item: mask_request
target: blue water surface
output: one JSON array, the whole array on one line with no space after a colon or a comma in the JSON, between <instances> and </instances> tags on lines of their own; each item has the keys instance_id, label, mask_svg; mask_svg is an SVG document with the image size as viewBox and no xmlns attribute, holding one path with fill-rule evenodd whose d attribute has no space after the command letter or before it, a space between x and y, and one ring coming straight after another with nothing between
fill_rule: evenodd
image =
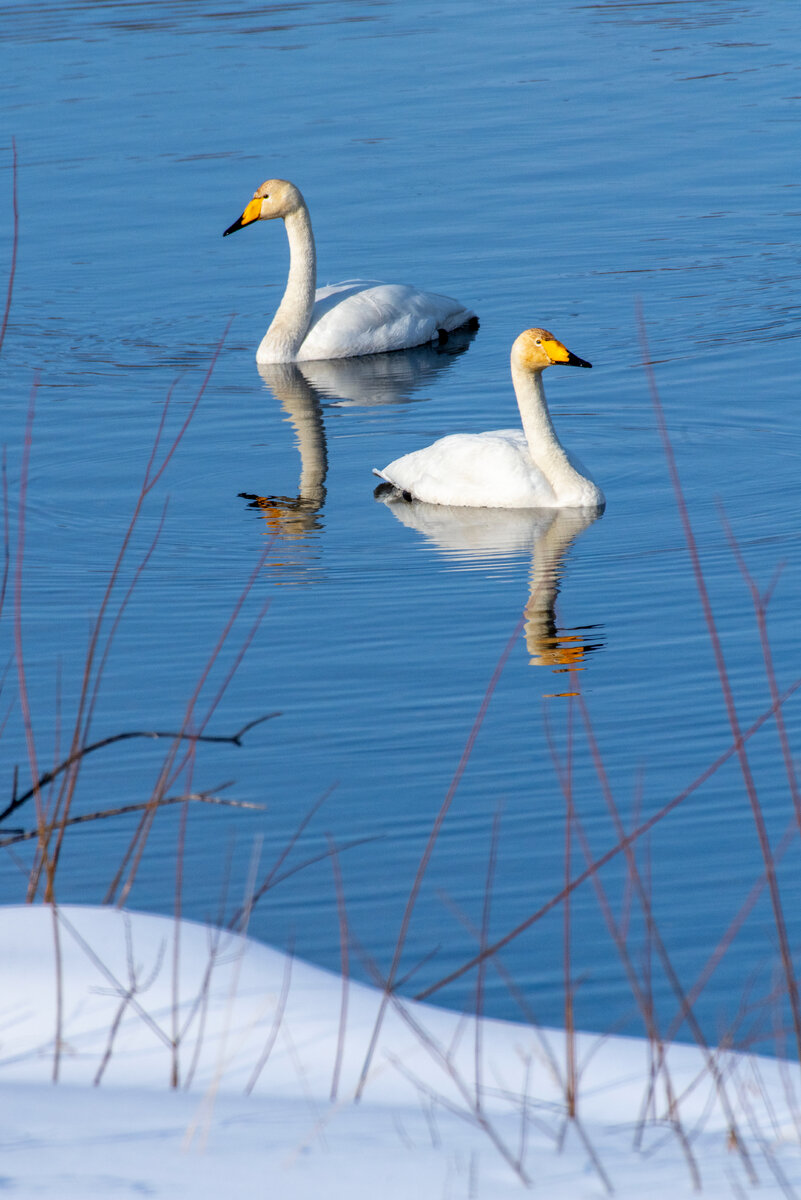
<instances>
[{"instance_id":1,"label":"blue water surface","mask_svg":"<svg viewBox=\"0 0 801 1200\"><path fill-rule=\"evenodd\" d=\"M191 806L180 883L182 912L197 919L235 913L254 880L320 858L267 892L250 914L251 933L329 967L340 966L340 927L330 845L338 850L355 975L387 975L411 884L440 806L453 793L409 927L401 969L407 994L428 988L472 958L482 936L501 938L551 899L587 862L619 841L610 795L626 830L659 811L731 747L733 735L644 370L638 304L742 728L771 705L752 600L725 526L762 589L782 566L767 612L778 688L801 675L798 407L801 9L764 0L570 4L552 11L513 3L329 0L247 6L196 0L80 4L28 1L1 5L0 280L10 278L13 237L13 137L18 158L19 247L9 324L0 359L12 565L3 611L3 789L11 797L15 762L23 790L31 776L14 649L14 586L25 423L35 388L19 614L38 771L62 760L70 743L90 630L135 506L167 393L166 448L217 360L185 437L141 510L104 631L158 533L158 541L127 603L105 666L88 740L127 730L175 730L249 579L253 585L194 711L202 721L264 605L268 611L204 730L229 734L265 712L281 711L234 746L207 744L168 790L218 793L263 809ZM517 422L507 356L515 335L532 324L547 326L594 369L545 376L556 427L605 489L608 509L595 522L519 514L432 514L374 501L371 470L450 431L476 432ZM642 910L650 911L685 990L691 987L764 869L743 773L735 755L635 846L643 894L623 853L600 873L605 895L666 1028L679 1008ZM320 283L361 276L410 283L456 296L482 319L475 338L375 361L316 365L262 377L253 356L286 281L287 241L278 222L220 238L263 179L278 176L301 186L314 219ZM765 890L695 1005L707 1035L775 1046L777 936ZM578 1022L589 1030L641 1030L635 997L591 882L572 893L568 934ZM565 909L560 905L505 947L502 962L538 1020L563 1021ZM131 739L86 758L72 815L147 800L167 747ZM107 894L137 825L134 815L68 833L57 883L61 901L98 901ZM127 903L174 912L181 806L157 814ZM770 837L777 845L794 812L776 724L769 721L746 749ZM798 846L791 844L779 872L791 943L801 939ZM18 845L0 859L0 899L20 899L32 853ZM483 1005L499 1017L522 1012L502 974L488 970ZM474 1003L475 971L433 996L467 1008ZM791 698L783 713L797 754L800 704ZM31 805L5 824L33 825Z\"/></svg>"}]
</instances>

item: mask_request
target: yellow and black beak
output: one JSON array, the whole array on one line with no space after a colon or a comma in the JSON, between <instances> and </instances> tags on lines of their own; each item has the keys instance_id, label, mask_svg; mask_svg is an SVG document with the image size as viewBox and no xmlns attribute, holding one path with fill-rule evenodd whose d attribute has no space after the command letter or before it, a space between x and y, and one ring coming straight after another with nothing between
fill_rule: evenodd
<instances>
[{"instance_id":1,"label":"yellow and black beak","mask_svg":"<svg viewBox=\"0 0 801 1200\"><path fill-rule=\"evenodd\" d=\"M572 353L560 342L555 339L545 339L543 342L543 348L554 365L567 365L586 368L591 368L592 364L580 358Z\"/></svg>"},{"instance_id":2,"label":"yellow and black beak","mask_svg":"<svg viewBox=\"0 0 801 1200\"><path fill-rule=\"evenodd\" d=\"M259 218L261 210L261 198L254 198L246 207L242 215L231 225L224 231L223 236L226 236L234 232L255 221Z\"/></svg>"},{"instance_id":3,"label":"yellow and black beak","mask_svg":"<svg viewBox=\"0 0 801 1200\"><path fill-rule=\"evenodd\" d=\"M568 355L564 365L575 366L585 368L591 368L592 364L588 361L582 359L568 350Z\"/></svg>"}]
</instances>

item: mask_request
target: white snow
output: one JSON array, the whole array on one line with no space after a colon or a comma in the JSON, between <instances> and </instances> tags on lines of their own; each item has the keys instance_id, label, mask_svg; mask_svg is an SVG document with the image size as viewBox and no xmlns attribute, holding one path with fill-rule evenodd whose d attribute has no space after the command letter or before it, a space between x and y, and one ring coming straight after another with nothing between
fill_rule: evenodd
<instances>
[{"instance_id":1,"label":"white snow","mask_svg":"<svg viewBox=\"0 0 801 1200\"><path fill-rule=\"evenodd\" d=\"M695 1195L693 1169L708 1197L743 1196L758 1179L760 1196L801 1194L797 1064L673 1045L648 1106L653 1049L644 1040L578 1035L578 1122L565 1119L565 1035L557 1031L470 1017L407 1001L389 1003L361 1099L354 1099L381 1001L381 992L343 979L250 940L192 923L107 908L19 906L0 908L0 1145L0 1190L16 1197L170 1196L299 1198L499 1198L524 1195L528 1184L548 1200L578 1200L614 1192L619 1197L681 1197ZM668 1085L675 1099L672 1121L666 1102Z\"/></svg>"}]
</instances>

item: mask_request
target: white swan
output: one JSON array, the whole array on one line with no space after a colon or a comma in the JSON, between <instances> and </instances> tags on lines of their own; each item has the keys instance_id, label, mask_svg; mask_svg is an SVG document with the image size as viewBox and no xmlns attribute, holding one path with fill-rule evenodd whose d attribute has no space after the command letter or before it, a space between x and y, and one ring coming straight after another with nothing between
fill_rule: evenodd
<instances>
[{"instance_id":1,"label":"white swan","mask_svg":"<svg viewBox=\"0 0 801 1200\"><path fill-rule=\"evenodd\" d=\"M240 217L223 233L224 237L255 221L283 218L290 246L290 266L286 290L275 316L259 346L256 357L259 364L349 357L405 349L431 342L464 325L478 326L477 316L452 298L421 291L408 285L386 284L376 281L353 280L316 289L316 254L309 213L299 188L286 180L268 180L260 186Z\"/></svg>"},{"instance_id":2,"label":"white swan","mask_svg":"<svg viewBox=\"0 0 801 1200\"><path fill-rule=\"evenodd\" d=\"M409 499L444 505L495 508L533 508L604 507L604 495L577 459L562 447L550 419L541 374L547 366L559 364L587 367L592 365L574 355L546 329L532 328L519 335L511 349L511 374L524 428L469 435L461 434L446 436L425 448L403 456L374 473Z\"/></svg>"}]
</instances>

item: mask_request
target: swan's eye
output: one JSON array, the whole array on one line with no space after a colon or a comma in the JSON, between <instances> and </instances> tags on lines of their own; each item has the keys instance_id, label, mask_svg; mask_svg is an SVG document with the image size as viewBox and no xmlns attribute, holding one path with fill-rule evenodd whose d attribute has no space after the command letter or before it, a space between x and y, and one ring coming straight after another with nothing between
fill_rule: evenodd
<instances>
[{"instance_id":1,"label":"swan's eye","mask_svg":"<svg viewBox=\"0 0 801 1200\"><path fill-rule=\"evenodd\" d=\"M542 341L539 337L537 340L536 338L535 344L539 346L542 344Z\"/></svg>"}]
</instances>

